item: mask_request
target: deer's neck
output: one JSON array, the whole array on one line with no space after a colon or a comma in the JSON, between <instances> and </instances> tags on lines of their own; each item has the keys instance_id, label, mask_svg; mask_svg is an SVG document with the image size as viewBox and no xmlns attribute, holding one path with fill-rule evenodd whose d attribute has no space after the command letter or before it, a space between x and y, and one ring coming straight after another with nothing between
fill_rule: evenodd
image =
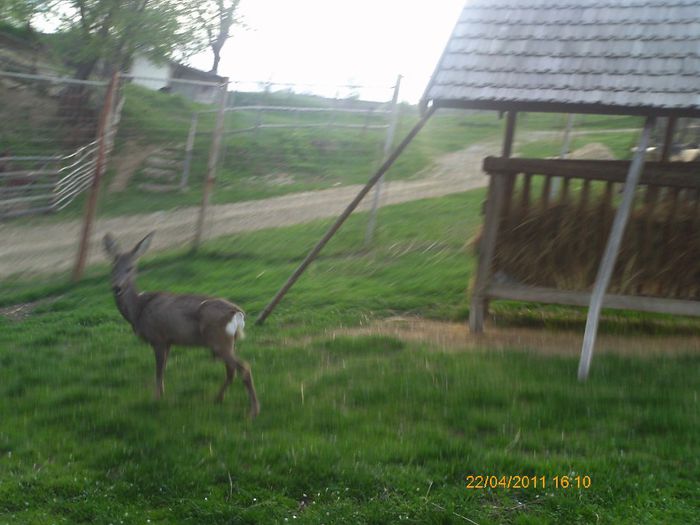
<instances>
[{"instance_id":1,"label":"deer's neck","mask_svg":"<svg viewBox=\"0 0 700 525\"><path fill-rule=\"evenodd\" d=\"M140 309L139 306L139 294L133 281L131 281L120 294L115 296L118 309L125 319L135 328L138 318Z\"/></svg>"}]
</instances>

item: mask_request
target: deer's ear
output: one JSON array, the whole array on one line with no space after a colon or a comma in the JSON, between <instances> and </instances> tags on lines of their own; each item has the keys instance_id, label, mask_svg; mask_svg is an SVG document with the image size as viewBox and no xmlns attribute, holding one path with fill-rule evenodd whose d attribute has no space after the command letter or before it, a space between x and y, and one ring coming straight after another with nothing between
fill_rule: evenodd
<instances>
[{"instance_id":1,"label":"deer's ear","mask_svg":"<svg viewBox=\"0 0 700 525\"><path fill-rule=\"evenodd\" d=\"M152 232L147 235L136 245L132 251L132 255L137 258L141 257L147 250L150 245L153 236L154 236L155 232Z\"/></svg>"},{"instance_id":2,"label":"deer's ear","mask_svg":"<svg viewBox=\"0 0 700 525\"><path fill-rule=\"evenodd\" d=\"M105 252L111 257L115 258L119 255L120 249L118 242L114 238L109 232L103 237L103 244Z\"/></svg>"}]
</instances>

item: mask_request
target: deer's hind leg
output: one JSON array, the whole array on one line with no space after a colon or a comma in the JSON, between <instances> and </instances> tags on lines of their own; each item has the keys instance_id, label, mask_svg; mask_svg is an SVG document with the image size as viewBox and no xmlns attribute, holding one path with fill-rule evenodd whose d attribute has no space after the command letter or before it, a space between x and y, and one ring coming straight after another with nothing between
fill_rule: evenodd
<instances>
[{"instance_id":1,"label":"deer's hind leg","mask_svg":"<svg viewBox=\"0 0 700 525\"><path fill-rule=\"evenodd\" d=\"M232 366L228 363L224 362L226 369L226 378L217 396L216 397L216 401L220 403L223 401L225 394L230 385L235 377L236 372L236 368Z\"/></svg>"},{"instance_id":2,"label":"deer's hind leg","mask_svg":"<svg viewBox=\"0 0 700 525\"><path fill-rule=\"evenodd\" d=\"M226 367L227 373L226 379L220 390L217 400L221 400L232 381L236 373L239 372L249 397L251 417L255 417L259 414L260 408L254 384L252 373L249 365L235 356L233 352L233 340L230 338L226 345L217 346L216 353L224 362Z\"/></svg>"}]
</instances>

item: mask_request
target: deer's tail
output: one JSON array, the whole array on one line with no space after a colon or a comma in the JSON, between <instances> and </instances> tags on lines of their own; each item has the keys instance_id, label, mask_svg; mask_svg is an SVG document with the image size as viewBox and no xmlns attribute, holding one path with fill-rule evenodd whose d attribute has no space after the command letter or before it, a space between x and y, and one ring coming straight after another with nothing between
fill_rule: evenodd
<instances>
[{"instance_id":1,"label":"deer's tail","mask_svg":"<svg viewBox=\"0 0 700 525\"><path fill-rule=\"evenodd\" d=\"M237 310L225 328L226 332L233 337L241 339L245 337L244 329L245 325L245 317L243 313Z\"/></svg>"}]
</instances>

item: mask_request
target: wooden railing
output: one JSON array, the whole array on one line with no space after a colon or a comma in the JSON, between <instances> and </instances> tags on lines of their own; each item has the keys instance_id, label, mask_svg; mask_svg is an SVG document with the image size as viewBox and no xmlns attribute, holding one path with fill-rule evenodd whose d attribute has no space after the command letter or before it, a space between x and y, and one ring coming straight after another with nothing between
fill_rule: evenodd
<instances>
[{"instance_id":1,"label":"wooden railing","mask_svg":"<svg viewBox=\"0 0 700 525\"><path fill-rule=\"evenodd\" d=\"M489 157L484 160L484 171L491 176L484 228L479 247L479 261L472 308L485 307L489 299L508 299L583 306L588 304L590 292L609 233L619 198L629 167L629 161L615 161L501 158ZM644 168L633 209L604 306L608 307L688 315L700 315L700 163L647 162Z\"/></svg>"}]
</instances>

